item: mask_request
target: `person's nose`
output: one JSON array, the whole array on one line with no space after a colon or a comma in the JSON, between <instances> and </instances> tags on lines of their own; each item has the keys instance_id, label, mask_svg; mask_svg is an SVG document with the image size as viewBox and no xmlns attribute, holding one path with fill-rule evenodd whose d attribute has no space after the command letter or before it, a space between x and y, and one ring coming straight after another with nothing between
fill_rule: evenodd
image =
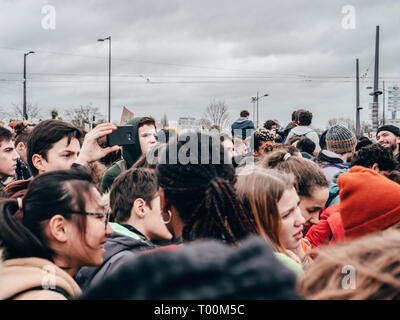
<instances>
[{"instance_id":1,"label":"person's nose","mask_svg":"<svg viewBox=\"0 0 400 320\"><path fill-rule=\"evenodd\" d=\"M319 220L319 213L317 210L317 212L312 214L311 216L310 223L313 224L318 224Z\"/></svg>"},{"instance_id":2,"label":"person's nose","mask_svg":"<svg viewBox=\"0 0 400 320\"><path fill-rule=\"evenodd\" d=\"M12 157L13 161L17 161L20 157L16 150L14 148L13 153L13 159Z\"/></svg>"},{"instance_id":3,"label":"person's nose","mask_svg":"<svg viewBox=\"0 0 400 320\"><path fill-rule=\"evenodd\" d=\"M106 236L110 236L113 232L113 231L109 222L107 222L106 231Z\"/></svg>"},{"instance_id":4,"label":"person's nose","mask_svg":"<svg viewBox=\"0 0 400 320\"><path fill-rule=\"evenodd\" d=\"M305 224L306 220L301 213L301 211L299 207L297 207L296 212L295 226L300 226Z\"/></svg>"}]
</instances>

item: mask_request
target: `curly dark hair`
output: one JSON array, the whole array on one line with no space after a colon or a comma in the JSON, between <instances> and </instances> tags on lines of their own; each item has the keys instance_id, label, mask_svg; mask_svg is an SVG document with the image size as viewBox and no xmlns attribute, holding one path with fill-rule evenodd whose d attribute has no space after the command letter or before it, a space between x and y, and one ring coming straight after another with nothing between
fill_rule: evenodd
<instances>
[{"instance_id":1,"label":"curly dark hair","mask_svg":"<svg viewBox=\"0 0 400 320\"><path fill-rule=\"evenodd\" d=\"M359 165L364 167L371 168L376 163L378 164L379 170L386 171L397 170L399 163L395 159L390 149L382 146L376 143L370 144L361 148L356 154L352 161L351 166Z\"/></svg>"},{"instance_id":2,"label":"curly dark hair","mask_svg":"<svg viewBox=\"0 0 400 320\"><path fill-rule=\"evenodd\" d=\"M271 130L274 125L278 126L278 123L276 121L272 120L268 120L264 123L263 127L268 130Z\"/></svg>"},{"instance_id":3,"label":"curly dark hair","mask_svg":"<svg viewBox=\"0 0 400 320\"><path fill-rule=\"evenodd\" d=\"M366 137L361 137L356 145L355 151L357 152L359 150L363 147L369 145L373 143L371 140Z\"/></svg>"},{"instance_id":4,"label":"curly dark hair","mask_svg":"<svg viewBox=\"0 0 400 320\"><path fill-rule=\"evenodd\" d=\"M185 225L183 229L182 237L186 241L202 238L212 238L226 241L228 243L235 243L250 234L257 232L254 219L237 198L234 187L236 180L234 168L231 164L223 164L224 154L218 137L197 133L189 133L171 140L163 152L165 153L162 157L165 162L159 164L157 168L158 184L163 189L166 202L177 210L181 219ZM215 164L214 157L219 154L220 162ZM183 156L187 154L187 158L183 160Z\"/></svg>"}]
</instances>

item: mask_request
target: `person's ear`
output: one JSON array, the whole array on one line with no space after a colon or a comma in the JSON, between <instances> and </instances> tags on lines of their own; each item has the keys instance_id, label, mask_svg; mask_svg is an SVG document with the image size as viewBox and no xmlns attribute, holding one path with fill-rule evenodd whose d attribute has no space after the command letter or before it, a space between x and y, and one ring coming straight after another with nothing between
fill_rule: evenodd
<instances>
[{"instance_id":1,"label":"person's ear","mask_svg":"<svg viewBox=\"0 0 400 320\"><path fill-rule=\"evenodd\" d=\"M34 154L32 157L32 162L34 166L39 172L44 171L45 171L45 163L44 165L45 160L42 156L38 154Z\"/></svg>"},{"instance_id":2,"label":"person's ear","mask_svg":"<svg viewBox=\"0 0 400 320\"><path fill-rule=\"evenodd\" d=\"M25 148L25 144L23 142L19 142L16 147L16 150L19 152L23 152Z\"/></svg>"},{"instance_id":3,"label":"person's ear","mask_svg":"<svg viewBox=\"0 0 400 320\"><path fill-rule=\"evenodd\" d=\"M380 172L380 171L378 163L374 163L371 168L372 170L378 173Z\"/></svg>"},{"instance_id":4,"label":"person's ear","mask_svg":"<svg viewBox=\"0 0 400 320\"><path fill-rule=\"evenodd\" d=\"M69 221L65 219L66 218L61 215L57 214L50 219L48 224L47 227L48 233L53 239L58 241L59 242L65 243L70 238L70 234L71 226Z\"/></svg>"},{"instance_id":5,"label":"person's ear","mask_svg":"<svg viewBox=\"0 0 400 320\"><path fill-rule=\"evenodd\" d=\"M145 210L146 203L145 202L142 198L138 198L134 201L133 205L134 213L137 217L141 219L144 218L146 213Z\"/></svg>"}]
</instances>

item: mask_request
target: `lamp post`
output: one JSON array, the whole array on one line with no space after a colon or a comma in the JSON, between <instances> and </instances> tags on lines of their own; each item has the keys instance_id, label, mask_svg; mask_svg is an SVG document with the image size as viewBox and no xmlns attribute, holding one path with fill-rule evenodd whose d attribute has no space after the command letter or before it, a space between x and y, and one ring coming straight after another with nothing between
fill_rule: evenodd
<instances>
[{"instance_id":1,"label":"lamp post","mask_svg":"<svg viewBox=\"0 0 400 320\"><path fill-rule=\"evenodd\" d=\"M256 97L252 97L251 100L251 101L253 104L253 124L255 120L255 107Z\"/></svg>"},{"instance_id":2,"label":"lamp post","mask_svg":"<svg viewBox=\"0 0 400 320\"><path fill-rule=\"evenodd\" d=\"M34 51L28 51L30 52L24 53L24 78L23 85L24 83L23 90L23 120L27 120L28 118L26 108L26 56L32 53L33 55Z\"/></svg>"},{"instance_id":3,"label":"lamp post","mask_svg":"<svg viewBox=\"0 0 400 320\"><path fill-rule=\"evenodd\" d=\"M378 96L383 94L383 98L385 97L384 92L386 91L384 88L384 80L383 83L383 87L381 91L378 87L375 91L369 93L369 95L374 97L373 104L374 107L377 106ZM385 102L383 99L383 110L382 117L383 115L382 125L386 124L385 123ZM370 90L375 88L370 86L365 88L368 89ZM379 118L378 119L378 125L379 123ZM375 111L378 112L378 109ZM377 115L379 116L379 114Z\"/></svg>"},{"instance_id":4,"label":"lamp post","mask_svg":"<svg viewBox=\"0 0 400 320\"><path fill-rule=\"evenodd\" d=\"M268 96L268 94L265 94L261 96L259 96L259 92L257 92L257 96L256 97L252 97L253 107L253 111L254 109L254 102L256 102L257 104L257 127L256 125L257 129L259 125L259 106L258 104L259 99L263 98L264 97ZM254 118L254 111L253 113L253 120Z\"/></svg>"},{"instance_id":5,"label":"lamp post","mask_svg":"<svg viewBox=\"0 0 400 320\"><path fill-rule=\"evenodd\" d=\"M102 42L106 40L109 40L109 89L108 106L108 122L111 122L111 36L108 37L103 39L101 38L97 40L101 42Z\"/></svg>"}]
</instances>

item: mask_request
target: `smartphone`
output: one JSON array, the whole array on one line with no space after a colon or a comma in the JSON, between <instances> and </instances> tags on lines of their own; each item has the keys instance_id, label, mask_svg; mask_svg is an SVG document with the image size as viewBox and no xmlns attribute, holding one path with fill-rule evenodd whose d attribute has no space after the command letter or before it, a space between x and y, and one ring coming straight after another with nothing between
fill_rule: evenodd
<instances>
[{"instance_id":1,"label":"smartphone","mask_svg":"<svg viewBox=\"0 0 400 320\"><path fill-rule=\"evenodd\" d=\"M117 126L117 130L114 131L108 135L107 136L107 145L110 146L118 145L120 146L127 145L131 145L136 143L136 141L134 141L134 130L133 126Z\"/></svg>"}]
</instances>

